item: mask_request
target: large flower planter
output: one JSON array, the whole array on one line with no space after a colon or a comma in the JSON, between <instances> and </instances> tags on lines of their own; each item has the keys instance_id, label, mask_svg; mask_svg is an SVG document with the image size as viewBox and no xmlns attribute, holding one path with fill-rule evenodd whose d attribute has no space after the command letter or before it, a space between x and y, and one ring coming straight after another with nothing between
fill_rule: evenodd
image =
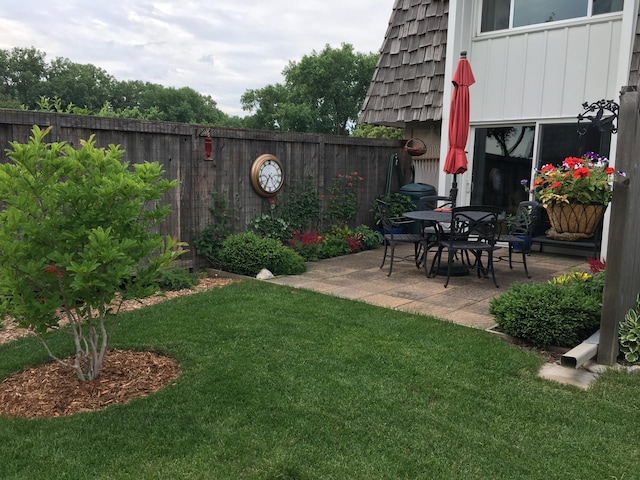
<instances>
[{"instance_id":1,"label":"large flower planter","mask_svg":"<svg viewBox=\"0 0 640 480\"><path fill-rule=\"evenodd\" d=\"M547 230L546 235L547 237L560 240L572 241L592 237L606 210L606 206L602 205L568 204L556 204L558 205L545 206L551 225L551 229Z\"/></svg>"}]
</instances>

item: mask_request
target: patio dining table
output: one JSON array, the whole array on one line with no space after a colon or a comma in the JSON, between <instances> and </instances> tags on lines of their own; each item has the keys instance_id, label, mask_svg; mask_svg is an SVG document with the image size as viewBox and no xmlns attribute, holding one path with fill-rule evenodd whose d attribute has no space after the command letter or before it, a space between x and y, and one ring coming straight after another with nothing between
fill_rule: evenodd
<instances>
[{"instance_id":1,"label":"patio dining table","mask_svg":"<svg viewBox=\"0 0 640 480\"><path fill-rule=\"evenodd\" d=\"M433 210L423 210L411 211L403 213L403 216L409 219L419 221L425 223L431 222L441 224L450 224L452 220L452 209L435 209ZM451 276L462 276L469 275L469 269L467 265L463 263L458 264L454 264L452 268ZM447 272L437 271L433 271L433 267L427 275L431 277ZM507 218L501 213L498 220L502 221ZM426 262L427 251L423 252L424 258L421 260ZM478 212L478 218L485 214Z\"/></svg>"},{"instance_id":2,"label":"patio dining table","mask_svg":"<svg viewBox=\"0 0 640 480\"><path fill-rule=\"evenodd\" d=\"M447 224L451 223L452 215L451 209L433 209L431 210L425 210L411 211L403 213L403 216L409 219L419 221L423 223L430 223ZM460 276L469 275L469 269L467 265L463 264L457 264L453 266L452 276ZM429 249L425 249L420 260L421 262L425 262L425 268L428 277L434 277L439 274L444 272L434 271L433 264L431 269L427 271L426 258Z\"/></svg>"}]
</instances>

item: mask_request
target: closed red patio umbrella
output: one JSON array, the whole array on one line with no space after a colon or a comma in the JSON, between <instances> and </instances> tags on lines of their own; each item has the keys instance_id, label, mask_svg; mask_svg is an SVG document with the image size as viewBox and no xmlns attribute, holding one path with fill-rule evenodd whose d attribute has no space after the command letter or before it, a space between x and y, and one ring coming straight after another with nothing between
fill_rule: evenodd
<instances>
[{"instance_id":1,"label":"closed red patio umbrella","mask_svg":"<svg viewBox=\"0 0 640 480\"><path fill-rule=\"evenodd\" d=\"M475 81L470 65L466 57L467 51L462 51L457 66L452 78L453 91L449 115L449 123L448 132L449 146L444 167L444 173L454 174L450 195L452 203L456 205L457 195L457 184L456 175L466 172L468 163L465 149L468 137L470 113L469 96L469 88Z\"/></svg>"}]
</instances>

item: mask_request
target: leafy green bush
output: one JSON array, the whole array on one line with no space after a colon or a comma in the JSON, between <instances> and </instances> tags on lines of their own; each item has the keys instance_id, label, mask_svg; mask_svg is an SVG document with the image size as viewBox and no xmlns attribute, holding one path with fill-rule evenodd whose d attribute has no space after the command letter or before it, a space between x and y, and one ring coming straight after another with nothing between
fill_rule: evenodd
<instances>
[{"instance_id":1,"label":"leafy green bush","mask_svg":"<svg viewBox=\"0 0 640 480\"><path fill-rule=\"evenodd\" d=\"M360 225L354 229L353 233L356 238L361 242L361 250L370 250L380 245L384 240L382 235L378 230L373 230L369 227L365 225Z\"/></svg>"},{"instance_id":2,"label":"leafy green bush","mask_svg":"<svg viewBox=\"0 0 640 480\"><path fill-rule=\"evenodd\" d=\"M225 269L230 272L243 275L254 276L265 267L275 275L294 275L302 273L306 270L304 259L297 253L284 245L276 239L260 237L251 231L240 234L232 235L226 239L220 254L220 258Z\"/></svg>"},{"instance_id":3,"label":"leafy green bush","mask_svg":"<svg viewBox=\"0 0 640 480\"><path fill-rule=\"evenodd\" d=\"M252 222L248 224L248 230L263 238L270 238L278 240L283 244L287 244L291 237L291 229L289 224L284 219L272 216L273 215L264 214L255 218Z\"/></svg>"},{"instance_id":4,"label":"leafy green bush","mask_svg":"<svg viewBox=\"0 0 640 480\"><path fill-rule=\"evenodd\" d=\"M599 326L602 306L602 296L594 293L581 283L570 282L566 284L558 283L534 284L515 284L505 293L492 299L490 303L489 312L495 316L495 320L503 332L522 339L538 346L552 345L566 347L573 347L595 332Z\"/></svg>"},{"instance_id":5,"label":"leafy green bush","mask_svg":"<svg viewBox=\"0 0 640 480\"><path fill-rule=\"evenodd\" d=\"M338 174L334 179L333 183L329 189L328 202L326 217L329 225L334 225L341 226L346 225L355 218L358 208L358 197L361 190L358 184L364 180L361 176L356 171L346 174Z\"/></svg>"},{"instance_id":6,"label":"leafy green bush","mask_svg":"<svg viewBox=\"0 0 640 480\"><path fill-rule=\"evenodd\" d=\"M190 270L182 268L173 268L161 272L158 281L159 288L164 291L173 291L191 288L196 284L196 276L188 271Z\"/></svg>"},{"instance_id":7,"label":"leafy green bush","mask_svg":"<svg viewBox=\"0 0 640 480\"><path fill-rule=\"evenodd\" d=\"M310 232L303 233L299 231L293 232L292 237L289 242L289 246L303 257L307 261L317 261L320 259L324 241L324 237L318 235L316 231L312 229Z\"/></svg>"},{"instance_id":8,"label":"leafy green bush","mask_svg":"<svg viewBox=\"0 0 640 480\"><path fill-rule=\"evenodd\" d=\"M288 223L292 230L303 231L312 230L316 227L320 217L321 203L319 194L318 194L313 176L307 176L303 182L293 180L284 186L283 192L278 201L276 205L280 217Z\"/></svg>"},{"instance_id":9,"label":"leafy green bush","mask_svg":"<svg viewBox=\"0 0 640 480\"><path fill-rule=\"evenodd\" d=\"M216 192L211 192L212 204L208 208L211 215L211 220L205 229L199 232L194 236L193 243L197 254L206 257L215 268L221 266L219 258L223 243L226 238L233 233L231 220L233 219L234 212L229 206L229 202L223 195Z\"/></svg>"},{"instance_id":10,"label":"leafy green bush","mask_svg":"<svg viewBox=\"0 0 640 480\"><path fill-rule=\"evenodd\" d=\"M81 381L93 380L99 376L109 344L107 322L112 315L108 305L116 298L146 297L156 292L159 272L171 266L174 259L183 252L177 249L183 245L152 231L167 218L171 207L158 203L166 192L175 187L178 182L166 179L158 162L131 165L123 161L124 151L114 145L97 149L94 136L81 141L78 149L64 142L45 143L44 139L52 127L42 130L35 125L28 143L9 142L12 149L7 151L9 161L0 165L0 252L0 314L10 315L19 326L30 329L39 336L49 354L61 364L74 370ZM44 334L65 319L76 349L73 362L58 358L47 345Z\"/></svg>"},{"instance_id":11,"label":"leafy green bush","mask_svg":"<svg viewBox=\"0 0 640 480\"><path fill-rule=\"evenodd\" d=\"M401 217L405 212L412 211L416 209L414 202L409 196L398 193L393 193L391 194L383 194L376 197L371 204L370 211L374 214L374 218L377 226L381 224L381 219L378 210L378 206L377 199L381 200L388 204L391 217Z\"/></svg>"},{"instance_id":12,"label":"leafy green bush","mask_svg":"<svg viewBox=\"0 0 640 480\"><path fill-rule=\"evenodd\" d=\"M628 362L635 363L640 360L640 298L638 296L635 309L630 309L628 313L625 316L625 320L620 324L619 331L620 351Z\"/></svg>"},{"instance_id":13,"label":"leafy green bush","mask_svg":"<svg viewBox=\"0 0 640 480\"><path fill-rule=\"evenodd\" d=\"M346 255L352 253L346 240L340 236L336 236L332 234L329 234L324 237L324 241L320 253L320 259L331 258Z\"/></svg>"}]
</instances>

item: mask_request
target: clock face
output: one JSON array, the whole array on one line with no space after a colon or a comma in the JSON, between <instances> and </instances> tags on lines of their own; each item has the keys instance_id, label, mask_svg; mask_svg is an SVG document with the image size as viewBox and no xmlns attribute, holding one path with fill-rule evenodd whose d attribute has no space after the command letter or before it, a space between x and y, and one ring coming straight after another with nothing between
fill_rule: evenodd
<instances>
[{"instance_id":1,"label":"clock face","mask_svg":"<svg viewBox=\"0 0 640 480\"><path fill-rule=\"evenodd\" d=\"M280 187L282 183L282 170L279 164L270 159L263 163L259 171L259 183L263 190L270 193L276 192Z\"/></svg>"},{"instance_id":2,"label":"clock face","mask_svg":"<svg viewBox=\"0 0 640 480\"><path fill-rule=\"evenodd\" d=\"M269 154L265 154L258 157L253 163L251 171L251 183L258 194L264 197L269 197L274 195L282 188L284 181L284 174L282 165L280 161L276 156Z\"/></svg>"}]
</instances>

